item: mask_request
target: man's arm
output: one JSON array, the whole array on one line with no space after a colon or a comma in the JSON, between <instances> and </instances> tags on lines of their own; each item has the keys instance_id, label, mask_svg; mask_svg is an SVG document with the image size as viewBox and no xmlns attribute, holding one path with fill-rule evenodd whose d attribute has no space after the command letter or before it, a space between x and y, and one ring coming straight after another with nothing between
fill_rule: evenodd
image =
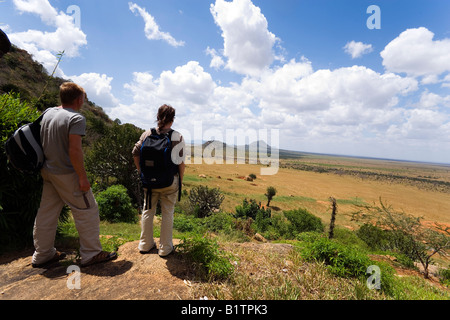
<instances>
[{"instance_id":1,"label":"man's arm","mask_svg":"<svg viewBox=\"0 0 450 320\"><path fill-rule=\"evenodd\" d=\"M185 167L186 167L184 162L182 162L179 166L180 184L181 183L182 183L185 171Z\"/></svg>"},{"instance_id":2,"label":"man's arm","mask_svg":"<svg viewBox=\"0 0 450 320\"><path fill-rule=\"evenodd\" d=\"M140 175L141 170L140 172L140 157L139 155L135 155L134 157L133 155L135 165Z\"/></svg>"},{"instance_id":3,"label":"man's arm","mask_svg":"<svg viewBox=\"0 0 450 320\"><path fill-rule=\"evenodd\" d=\"M82 136L78 135L69 135L69 156L72 164L79 178L79 184L81 192L86 192L90 190L91 187L89 182L87 176L84 165L84 155L82 149Z\"/></svg>"}]
</instances>

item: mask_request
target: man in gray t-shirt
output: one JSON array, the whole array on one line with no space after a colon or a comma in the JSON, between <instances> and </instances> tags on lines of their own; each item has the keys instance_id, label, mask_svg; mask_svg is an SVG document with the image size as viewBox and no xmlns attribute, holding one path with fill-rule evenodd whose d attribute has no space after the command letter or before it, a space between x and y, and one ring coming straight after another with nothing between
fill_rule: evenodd
<instances>
[{"instance_id":1,"label":"man in gray t-shirt","mask_svg":"<svg viewBox=\"0 0 450 320\"><path fill-rule=\"evenodd\" d=\"M64 258L65 254L57 251L54 247L54 243L59 216L64 205L69 205L80 239L80 246L81 266L86 266L97 263L111 260L117 257L117 253L103 252L99 239L99 215L98 206L91 189L84 166L84 157L82 149L82 138L85 134L86 128L86 120L79 112L84 103L85 95L84 89L73 83L68 82L61 85L60 92L62 106L50 109L45 114L41 123L41 139L46 160L41 173L43 180L43 189L40 207L37 214L33 232L35 251L32 261L32 267L40 268Z\"/></svg>"},{"instance_id":2,"label":"man in gray t-shirt","mask_svg":"<svg viewBox=\"0 0 450 320\"><path fill-rule=\"evenodd\" d=\"M51 173L56 174L67 174L75 172L73 166L70 160L69 149L69 135L75 135L84 136L86 131L86 120L81 114L70 108L57 107L48 110L41 124L41 138L46 160L43 167Z\"/></svg>"}]
</instances>

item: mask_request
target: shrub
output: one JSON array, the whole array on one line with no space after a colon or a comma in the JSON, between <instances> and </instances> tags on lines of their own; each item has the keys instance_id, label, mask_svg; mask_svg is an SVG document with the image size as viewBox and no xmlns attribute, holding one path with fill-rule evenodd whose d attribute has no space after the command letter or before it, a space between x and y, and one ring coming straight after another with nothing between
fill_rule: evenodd
<instances>
[{"instance_id":1,"label":"shrub","mask_svg":"<svg viewBox=\"0 0 450 320\"><path fill-rule=\"evenodd\" d=\"M190 239L183 239L181 243L175 247L197 266L203 272L202 276L208 276L214 279L227 279L234 271L234 267L230 260L232 256L221 249L216 241L200 235L197 235Z\"/></svg>"},{"instance_id":2,"label":"shrub","mask_svg":"<svg viewBox=\"0 0 450 320\"><path fill-rule=\"evenodd\" d=\"M198 229L198 225L194 220L194 219L187 216L183 214L179 214L174 217L173 228L181 232L194 232Z\"/></svg>"},{"instance_id":3,"label":"shrub","mask_svg":"<svg viewBox=\"0 0 450 320\"><path fill-rule=\"evenodd\" d=\"M236 211L235 216L237 218L241 218L246 219L251 218L254 220L256 220L259 213L261 213L261 216L265 218L270 218L271 214L271 209L264 209L261 204L261 202L258 203L256 200L252 199L248 200L244 198L242 205L236 207L235 210Z\"/></svg>"},{"instance_id":4,"label":"shrub","mask_svg":"<svg viewBox=\"0 0 450 320\"><path fill-rule=\"evenodd\" d=\"M233 230L235 226L235 224L233 220L233 216L228 213L222 212L218 212L220 213L215 213L204 219L203 224L206 229L210 231L215 232L224 231L229 232Z\"/></svg>"},{"instance_id":5,"label":"shrub","mask_svg":"<svg viewBox=\"0 0 450 320\"><path fill-rule=\"evenodd\" d=\"M270 219L271 217L271 208L264 209L261 204L261 202L258 203L256 200L252 199L248 200L244 198L242 205L236 207L235 212L236 210L235 216L236 218L247 219L251 218L254 222L255 225L258 232L263 232L267 231L271 223Z\"/></svg>"},{"instance_id":6,"label":"shrub","mask_svg":"<svg viewBox=\"0 0 450 320\"><path fill-rule=\"evenodd\" d=\"M190 208L196 217L203 218L209 216L214 210L218 210L224 199L224 196L218 188L209 189L207 186L199 185L190 190L189 197Z\"/></svg>"},{"instance_id":7,"label":"shrub","mask_svg":"<svg viewBox=\"0 0 450 320\"><path fill-rule=\"evenodd\" d=\"M137 211L133 207L131 203L131 199L129 196L125 187L121 185L115 185L110 187L106 190L98 194L96 198L99 208L100 216L101 220L105 220L112 223L122 222L126 222L133 223L138 221Z\"/></svg>"},{"instance_id":8,"label":"shrub","mask_svg":"<svg viewBox=\"0 0 450 320\"><path fill-rule=\"evenodd\" d=\"M372 264L371 260L365 255L360 253L358 250L351 247L345 246L334 241L322 237L313 242L308 242L302 250L302 256L308 261L314 260L320 262L324 262L333 274L344 277L360 277L365 275L368 267Z\"/></svg>"},{"instance_id":9,"label":"shrub","mask_svg":"<svg viewBox=\"0 0 450 320\"><path fill-rule=\"evenodd\" d=\"M386 232L375 226L371 224L364 224L356 231L356 235L368 245L371 249L376 250L388 250L390 247L388 239Z\"/></svg>"},{"instance_id":10,"label":"shrub","mask_svg":"<svg viewBox=\"0 0 450 320\"><path fill-rule=\"evenodd\" d=\"M296 239L297 235L303 232L323 232L324 227L321 220L304 209L301 208L296 210L284 211L282 215L277 214L269 217L258 219L256 224L260 232L264 232L264 236L269 239L279 239L281 238L291 240Z\"/></svg>"},{"instance_id":11,"label":"shrub","mask_svg":"<svg viewBox=\"0 0 450 320\"><path fill-rule=\"evenodd\" d=\"M290 233L290 224L289 222L284 215L276 214L270 218L270 223L268 227L266 232L263 234L266 239L273 240L284 238L285 239L291 239L292 237Z\"/></svg>"},{"instance_id":12,"label":"shrub","mask_svg":"<svg viewBox=\"0 0 450 320\"><path fill-rule=\"evenodd\" d=\"M12 167L8 162L3 146L0 151L0 248L5 247L11 248L15 246L22 246L31 243L34 220L39 207L42 188L42 180L40 174L32 175L26 175L21 173ZM27 123L34 121L39 117L39 112L31 107L25 102L21 102L18 96L11 94L0 95L0 143L2 147L7 140L19 127L22 122Z\"/></svg>"},{"instance_id":13,"label":"shrub","mask_svg":"<svg viewBox=\"0 0 450 320\"><path fill-rule=\"evenodd\" d=\"M302 208L300 209L292 210L288 211L284 211L284 215L288 220L291 224L290 229L290 233L294 238L298 233L312 231L319 232L323 232L324 228L323 224L320 218L316 217L307 210Z\"/></svg>"},{"instance_id":14,"label":"shrub","mask_svg":"<svg viewBox=\"0 0 450 320\"><path fill-rule=\"evenodd\" d=\"M445 285L450 287L450 269L442 269L439 271L440 281L441 283Z\"/></svg>"}]
</instances>

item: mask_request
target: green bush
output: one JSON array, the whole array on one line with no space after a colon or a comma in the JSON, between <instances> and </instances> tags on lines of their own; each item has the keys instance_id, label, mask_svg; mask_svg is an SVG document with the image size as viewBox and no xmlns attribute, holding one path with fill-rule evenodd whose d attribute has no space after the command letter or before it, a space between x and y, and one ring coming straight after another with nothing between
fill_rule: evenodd
<instances>
[{"instance_id":1,"label":"green bush","mask_svg":"<svg viewBox=\"0 0 450 320\"><path fill-rule=\"evenodd\" d=\"M271 209L268 208L266 209L263 208L260 202L259 203L253 199L248 200L244 198L242 205L236 207L235 210L236 211L235 216L237 218L246 219L250 218L254 220L254 223L256 227L256 231L261 233L267 231L271 223L270 219L271 217Z\"/></svg>"},{"instance_id":2,"label":"green bush","mask_svg":"<svg viewBox=\"0 0 450 320\"><path fill-rule=\"evenodd\" d=\"M106 190L98 194L96 198L99 207L100 219L105 220L112 223L122 222L126 222L133 223L138 221L137 210L132 206L131 199L129 196L125 187L121 185L115 185L110 187Z\"/></svg>"},{"instance_id":3,"label":"green bush","mask_svg":"<svg viewBox=\"0 0 450 320\"><path fill-rule=\"evenodd\" d=\"M238 218L242 218L246 219L251 218L256 221L258 214L263 218L270 218L271 214L271 209L267 208L268 209L264 209L261 204L261 202L258 203L256 200L252 199L248 200L244 198L242 205L236 207L235 210L236 210L235 217Z\"/></svg>"},{"instance_id":4,"label":"green bush","mask_svg":"<svg viewBox=\"0 0 450 320\"><path fill-rule=\"evenodd\" d=\"M445 285L450 287L450 269L441 269L439 272L440 282Z\"/></svg>"},{"instance_id":5,"label":"green bush","mask_svg":"<svg viewBox=\"0 0 450 320\"><path fill-rule=\"evenodd\" d=\"M178 214L174 216L173 228L181 232L193 232L197 231L199 227L195 220L197 218L192 218L183 214Z\"/></svg>"},{"instance_id":6,"label":"green bush","mask_svg":"<svg viewBox=\"0 0 450 320\"><path fill-rule=\"evenodd\" d=\"M181 243L176 246L177 251L183 254L198 267L199 267L202 273L202 277L208 276L213 279L227 279L234 271L234 267L230 260L234 257L221 249L216 241L200 235L196 235L192 238L188 239L183 239Z\"/></svg>"},{"instance_id":7,"label":"green bush","mask_svg":"<svg viewBox=\"0 0 450 320\"><path fill-rule=\"evenodd\" d=\"M233 216L228 213L222 212L218 212L220 213L215 213L208 217L202 220L203 224L203 225L206 229L210 231L215 232L223 231L228 232L232 231L235 227L235 222L234 224Z\"/></svg>"},{"instance_id":8,"label":"green bush","mask_svg":"<svg viewBox=\"0 0 450 320\"><path fill-rule=\"evenodd\" d=\"M306 209L300 209L285 211L281 214L270 215L270 209L266 210L262 209L257 212L255 222L256 230L262 233L268 239L287 239L291 240L296 238L299 233L312 231L315 232L323 232L324 227L321 220L307 211Z\"/></svg>"},{"instance_id":9,"label":"green bush","mask_svg":"<svg viewBox=\"0 0 450 320\"><path fill-rule=\"evenodd\" d=\"M360 251L352 247L349 247L323 237L316 240L316 241L307 243L302 250L302 255L306 261L316 261L325 263L333 274L343 277L354 277L359 278L365 276L368 267L373 264L367 255L360 253Z\"/></svg>"},{"instance_id":10,"label":"green bush","mask_svg":"<svg viewBox=\"0 0 450 320\"><path fill-rule=\"evenodd\" d=\"M221 193L220 189L216 188L211 189L206 186L201 185L195 187L191 189L188 197L191 210L196 217L203 218L209 216L214 210L219 210L222 203L224 199L224 195Z\"/></svg>"},{"instance_id":11,"label":"green bush","mask_svg":"<svg viewBox=\"0 0 450 320\"><path fill-rule=\"evenodd\" d=\"M365 224L360 227L356 233L358 237L364 241L371 249L376 250L388 251L390 250L395 251L401 254L405 265L410 265L412 260L412 262L417 260L417 253L416 248L419 248L425 251L425 246L417 243L412 236L399 231L383 230L371 224Z\"/></svg>"},{"instance_id":12,"label":"green bush","mask_svg":"<svg viewBox=\"0 0 450 320\"><path fill-rule=\"evenodd\" d=\"M336 240L330 240L323 233L311 232L306 232L297 235L297 240L302 241L295 246L300 252L302 257L307 261L313 261L325 264L331 273L338 276L343 277L358 278L365 286L371 275L367 273L368 267L374 265L380 267L381 277L380 287L381 291L390 296L394 297L398 296L397 283L398 281L394 275L395 271L389 264L382 262L374 262L357 246L351 246L341 243Z\"/></svg>"},{"instance_id":13,"label":"green bush","mask_svg":"<svg viewBox=\"0 0 450 320\"><path fill-rule=\"evenodd\" d=\"M10 249L18 246L20 247L32 243L32 234L35 217L40 204L40 200L42 189L42 180L40 174L32 175L24 175L12 167L8 162L6 154L3 147L8 138L18 129L21 123L28 123L37 119L40 113L36 110L32 108L25 102L21 102L18 96L11 94L0 95L0 142L1 146L0 153L0 251L4 248Z\"/></svg>"},{"instance_id":14,"label":"green bush","mask_svg":"<svg viewBox=\"0 0 450 320\"><path fill-rule=\"evenodd\" d=\"M376 250L389 250L391 247L389 243L388 234L387 236L386 232L375 226L370 224L364 224L356 231L356 235L366 243L371 249Z\"/></svg>"},{"instance_id":15,"label":"green bush","mask_svg":"<svg viewBox=\"0 0 450 320\"><path fill-rule=\"evenodd\" d=\"M267 228L267 231L263 233L263 236L267 239L271 240L282 239L290 239L292 238L290 232L290 224L289 222L284 215L278 214L274 214L270 219L270 223Z\"/></svg>"},{"instance_id":16,"label":"green bush","mask_svg":"<svg viewBox=\"0 0 450 320\"><path fill-rule=\"evenodd\" d=\"M311 231L319 232L323 232L324 228L323 224L320 218L316 217L307 210L302 208L300 209L292 210L288 211L284 211L284 215L288 220L291 224L290 227L290 231L291 237L295 238L295 236L299 233Z\"/></svg>"}]
</instances>

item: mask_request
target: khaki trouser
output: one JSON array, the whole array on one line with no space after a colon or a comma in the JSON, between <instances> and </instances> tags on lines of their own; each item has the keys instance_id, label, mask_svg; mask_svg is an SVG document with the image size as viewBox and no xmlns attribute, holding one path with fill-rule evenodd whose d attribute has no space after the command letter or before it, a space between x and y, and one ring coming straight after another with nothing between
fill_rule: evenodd
<instances>
[{"instance_id":1,"label":"khaki trouser","mask_svg":"<svg viewBox=\"0 0 450 320\"><path fill-rule=\"evenodd\" d=\"M160 243L159 250L164 253L170 253L173 249L173 244L172 240L173 230L173 217L174 209L178 196L178 186L179 180L178 175L175 176L173 184L169 187L160 189L152 189L151 206L151 210L144 210L142 215L141 226L142 231L139 246L139 251L150 251L155 244L153 236L153 222L157 207L158 200L160 200L162 218L160 236ZM147 199L147 190L145 190L144 199ZM144 208L147 208L145 200L144 203Z\"/></svg>"},{"instance_id":2,"label":"khaki trouser","mask_svg":"<svg viewBox=\"0 0 450 320\"><path fill-rule=\"evenodd\" d=\"M35 252L33 256L32 263L37 264L42 264L54 257L56 250L54 247L55 236L59 218L62 208L66 204L70 207L80 239L80 249L81 263L86 263L96 255L102 251L102 249L99 238L99 215L98 206L91 189L89 192L83 193L79 190L79 181L76 173L61 175L53 175L44 168L41 172L43 179L43 189L40 207L36 216L33 235L34 239Z\"/></svg>"}]
</instances>

